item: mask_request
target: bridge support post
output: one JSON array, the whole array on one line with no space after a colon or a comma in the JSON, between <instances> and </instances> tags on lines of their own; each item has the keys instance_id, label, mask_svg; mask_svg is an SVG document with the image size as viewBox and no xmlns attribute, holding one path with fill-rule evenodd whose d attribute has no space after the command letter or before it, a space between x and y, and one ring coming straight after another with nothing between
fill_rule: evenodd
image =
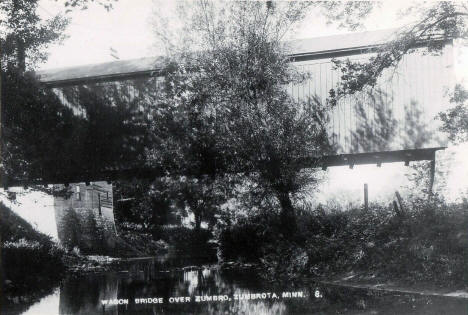
<instances>
[{"instance_id":1,"label":"bridge support post","mask_svg":"<svg viewBox=\"0 0 468 315\"><path fill-rule=\"evenodd\" d=\"M433 188L435 177L435 151L432 156L432 158L430 164L430 176L429 191L429 195L432 196L433 194Z\"/></svg>"}]
</instances>

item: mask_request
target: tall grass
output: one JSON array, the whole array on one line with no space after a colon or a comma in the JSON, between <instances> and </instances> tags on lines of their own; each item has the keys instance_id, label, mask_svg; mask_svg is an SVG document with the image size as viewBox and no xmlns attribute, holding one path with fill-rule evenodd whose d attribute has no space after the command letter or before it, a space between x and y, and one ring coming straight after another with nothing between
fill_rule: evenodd
<instances>
[{"instance_id":1,"label":"tall grass","mask_svg":"<svg viewBox=\"0 0 468 315\"><path fill-rule=\"evenodd\" d=\"M33 292L46 287L56 282L64 272L65 268L62 258L64 254L64 250L53 242L50 237L38 232L28 223L17 215L0 202L0 226L2 243L1 254L2 280L9 283L7 287L6 293L15 295L22 295L28 292Z\"/></svg>"},{"instance_id":2,"label":"tall grass","mask_svg":"<svg viewBox=\"0 0 468 315\"><path fill-rule=\"evenodd\" d=\"M345 212L335 209L299 209L298 214L298 229L294 238L282 238L276 230L275 219L271 218L259 225L259 219L254 217L220 233L220 249L226 259L234 260L257 261L263 265L266 276L272 279L289 281L307 276L326 277L350 272L380 279L400 280L404 282L430 282L434 284L457 286L465 286L468 281L467 263L468 247L468 208L466 203L448 204L436 198L430 200L418 199L408 203L402 211L396 212L392 206L371 205L367 211L358 207Z\"/></svg>"}]
</instances>

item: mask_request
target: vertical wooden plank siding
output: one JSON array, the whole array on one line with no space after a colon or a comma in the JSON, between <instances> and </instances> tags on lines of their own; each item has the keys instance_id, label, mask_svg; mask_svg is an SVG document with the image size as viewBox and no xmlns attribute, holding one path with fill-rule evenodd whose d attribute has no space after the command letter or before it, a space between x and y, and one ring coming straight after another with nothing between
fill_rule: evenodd
<instances>
[{"instance_id":1,"label":"vertical wooden plank siding","mask_svg":"<svg viewBox=\"0 0 468 315\"><path fill-rule=\"evenodd\" d=\"M396 68L386 70L373 90L368 90L349 97L342 98L330 113L330 126L329 131L334 143L338 144L340 153L354 153L353 148L360 139L356 138L356 132L366 120L376 134L382 126L378 124L379 108L387 114L389 120L395 118L396 124L393 137L389 146L390 150L412 149L417 147L404 147L412 144L408 131L412 128L407 117L416 120L420 114L418 123L429 128L426 130L437 130L438 122L434 119L438 112L446 109L449 104L446 94L448 88L453 87L454 81L452 46L448 44L440 55L425 54L422 50L406 56ZM300 71L307 71L311 76L306 82L289 86L289 92L295 99L305 101L309 97L316 96L324 105L331 88L335 88L340 81L340 72L334 69L330 58L297 62ZM429 139L426 143L419 144L423 147L441 146L445 143L435 143ZM366 116L359 115L356 106L360 102L363 106ZM363 61L370 55L356 55L348 58ZM371 100L375 97L376 101Z\"/></svg>"},{"instance_id":2,"label":"vertical wooden plank siding","mask_svg":"<svg viewBox=\"0 0 468 315\"><path fill-rule=\"evenodd\" d=\"M366 124L374 136L383 130L382 121L397 121L391 137L385 150L395 150L436 147L445 145L428 138L425 142L411 144L411 132L418 131L409 123L416 119L419 125L429 130L437 130L438 124L434 117L450 105L446 93L449 87L453 87L454 81L453 56L453 48L451 44L447 44L440 55L425 54L421 51L405 56L396 69L387 69L379 80L377 86L373 89L340 99L338 103L330 112L329 132L332 142L338 146L338 153L352 153L383 150L380 142L379 146L371 144L364 150L360 142L365 141L359 132ZM288 91L295 100L304 101L311 97L315 97L325 105L331 89L337 87L341 80L341 74L333 68L331 57L306 61L294 62L298 69L309 74L310 78L300 83L287 86ZM135 107L140 114L145 110L142 104L154 102L154 95L142 95L147 78L140 79L128 79L120 81L83 84L81 86L101 92L115 105L115 93L120 93L122 100L139 102ZM65 105L73 109L75 113L85 115L78 99L78 86L65 86L53 89ZM357 54L348 58L358 61L365 61L370 55ZM365 115L360 114L356 104L361 104ZM156 85L160 84L161 78L154 80Z\"/></svg>"}]
</instances>

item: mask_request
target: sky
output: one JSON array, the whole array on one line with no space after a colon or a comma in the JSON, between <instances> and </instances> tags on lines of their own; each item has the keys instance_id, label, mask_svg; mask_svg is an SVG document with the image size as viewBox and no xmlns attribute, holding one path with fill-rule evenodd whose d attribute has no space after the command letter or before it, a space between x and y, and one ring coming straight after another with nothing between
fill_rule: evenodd
<instances>
[{"instance_id":1,"label":"sky","mask_svg":"<svg viewBox=\"0 0 468 315\"><path fill-rule=\"evenodd\" d=\"M173 1L137 0L120 0L114 3L114 8L108 12L102 7L97 4L90 4L87 10L74 10L67 15L71 18L71 22L66 31L68 38L61 43L50 47L50 55L48 61L38 68L46 69L105 62L116 60L110 54L111 47L117 51L119 59L131 59L158 55L162 52L154 45L153 27L151 21L156 10L169 12L173 6ZM409 19L398 19L397 14L399 9L405 6L407 2L399 1L384 1L382 6L373 13L365 22L366 30L374 30L392 28L404 24ZM327 25L322 15L311 13L295 34L295 38L305 38L331 35L350 32L347 30L339 29L334 25ZM60 12L64 12L63 1L47 0L41 0L39 4L39 14L46 19Z\"/></svg>"},{"instance_id":2,"label":"sky","mask_svg":"<svg viewBox=\"0 0 468 315\"><path fill-rule=\"evenodd\" d=\"M117 49L120 59L132 59L151 55L152 32L148 21L152 11L152 0L122 0L115 3L115 8L108 12L102 7L96 4L90 5L89 10L76 10L69 14L71 22L66 31L67 38L60 44L53 45L50 49L49 61L39 68L45 69L111 61L115 60L110 54L110 47ZM39 6L39 12L45 19L64 9L62 3L51 0L42 0Z\"/></svg>"}]
</instances>

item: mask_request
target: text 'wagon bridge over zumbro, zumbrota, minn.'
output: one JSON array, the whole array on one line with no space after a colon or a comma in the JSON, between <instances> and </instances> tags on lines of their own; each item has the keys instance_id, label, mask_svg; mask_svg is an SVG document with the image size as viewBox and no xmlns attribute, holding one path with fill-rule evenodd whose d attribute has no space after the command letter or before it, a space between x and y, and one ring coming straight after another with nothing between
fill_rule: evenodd
<instances>
[{"instance_id":1,"label":"text 'wagon bridge over zumbro, zumbrota, minn.'","mask_svg":"<svg viewBox=\"0 0 468 315\"><path fill-rule=\"evenodd\" d=\"M340 98L330 114L329 133L338 150L337 155L308 157L298 161L304 168L311 167L352 166L362 164L374 164L379 166L383 163L400 162L407 164L412 161L430 160L434 163L436 151L444 148L445 143L438 136L436 140L424 136L424 132L432 135L438 127L433 118L448 105L446 89L454 84L454 41L445 39L441 52L436 55L424 53L424 42L417 47L413 53L406 55L396 68L385 70L375 87L348 97ZM151 79L156 85L163 82L164 58L154 57L40 71L36 74L43 84L54 91L64 105L72 109L75 114L86 116L86 110L77 94L84 89L93 91L108 99L107 104L112 104L116 94L121 98L138 103L135 111L136 115L144 113L144 103L151 99L146 85ZM292 84L286 87L291 96L299 100L313 97L325 103L331 89L336 87L341 77L339 70L334 69L333 59L367 60L381 45L395 38L395 30L379 31L303 39L290 42L290 60L299 70L309 72L308 78L299 84ZM109 181L139 177L153 177L164 174L163 170L152 167L145 167L129 161L100 169L28 179L2 178L3 186Z\"/></svg>"}]
</instances>

